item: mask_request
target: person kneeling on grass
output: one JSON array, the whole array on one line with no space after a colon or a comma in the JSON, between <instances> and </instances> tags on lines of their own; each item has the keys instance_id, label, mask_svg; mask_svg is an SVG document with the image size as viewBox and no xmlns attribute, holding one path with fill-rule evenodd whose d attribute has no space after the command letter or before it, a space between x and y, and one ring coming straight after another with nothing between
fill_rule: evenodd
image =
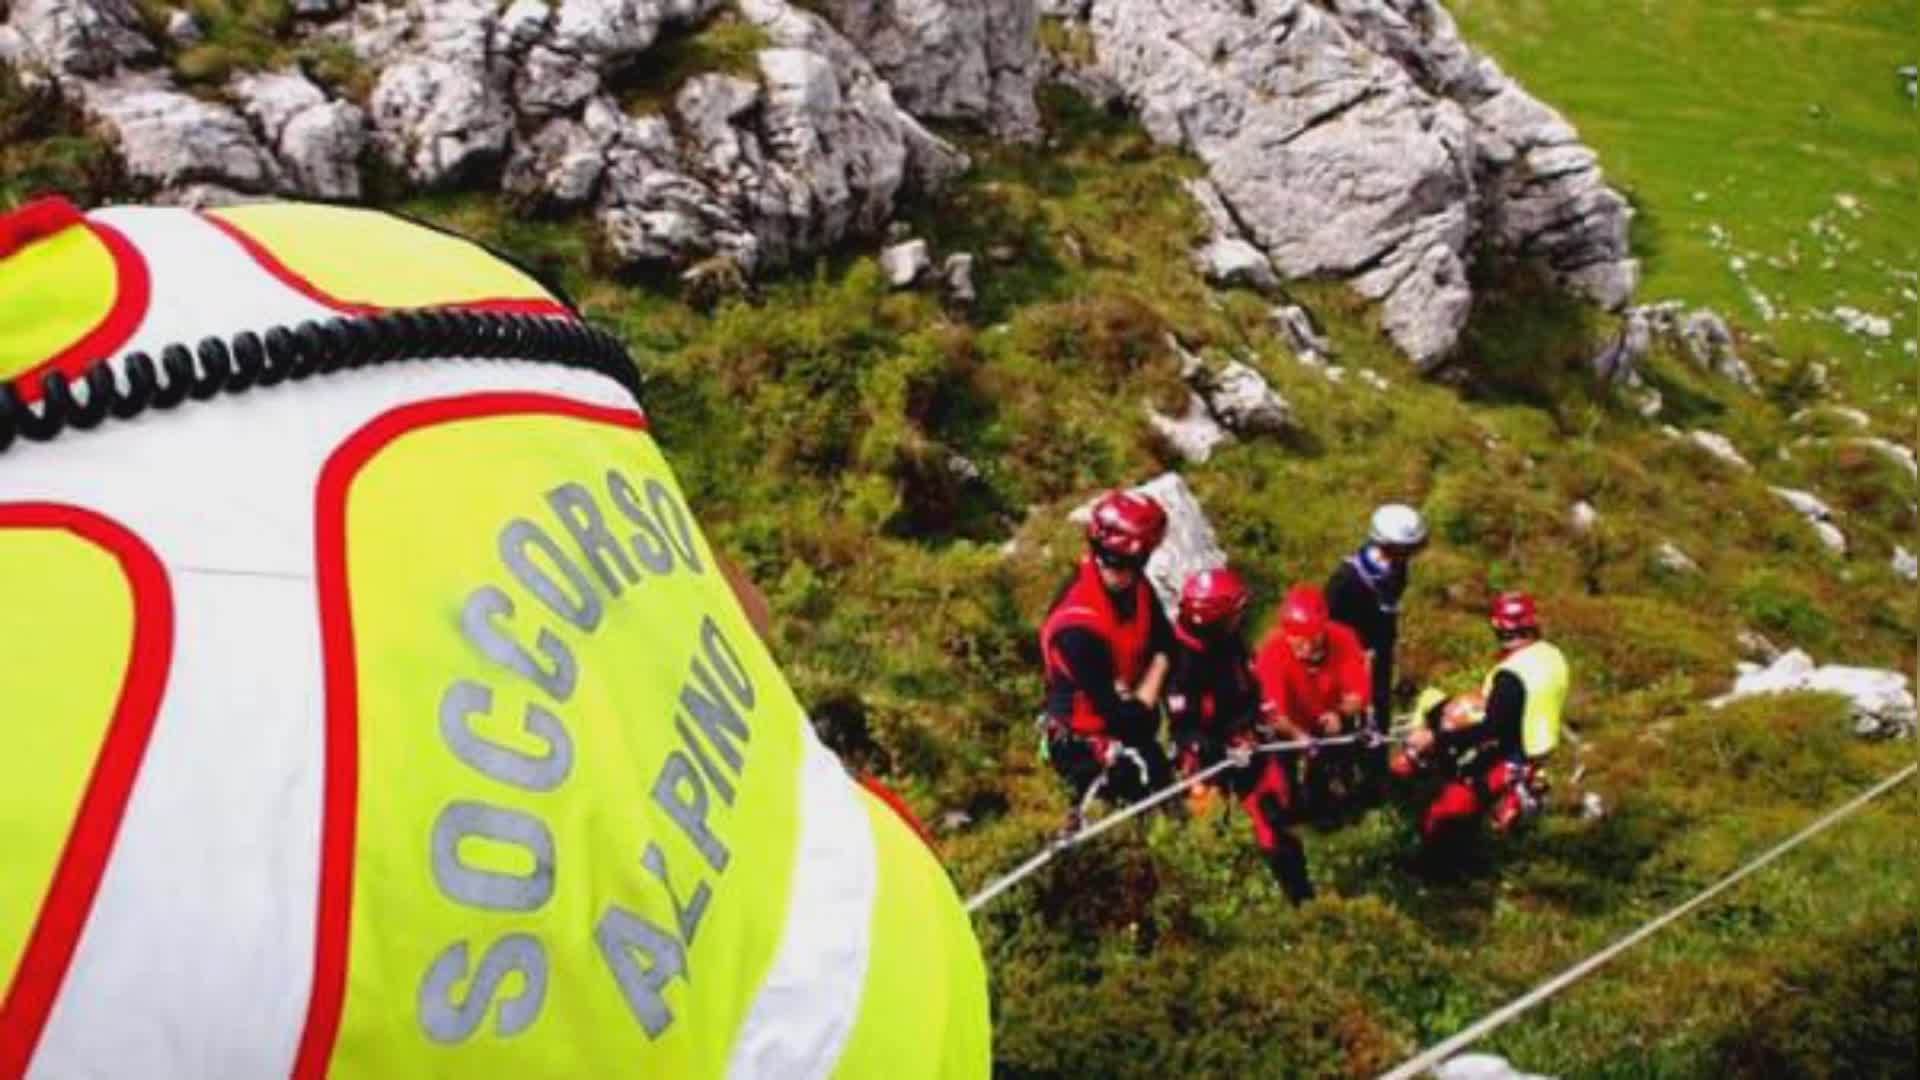
<instances>
[{"instance_id":1,"label":"person kneeling on grass","mask_svg":"<svg viewBox=\"0 0 1920 1080\"><path fill-rule=\"evenodd\" d=\"M1524 592L1506 592L1495 598L1489 621L1500 643L1500 659L1482 686L1483 714L1471 698L1441 698L1436 694L1423 695L1423 709L1402 753L1393 758L1393 772L1406 779L1428 769L1443 769L1448 779L1420 817L1423 854L1445 856L1486 813L1497 831L1507 831L1541 812L1546 788L1541 764L1558 743L1571 674L1562 651L1543 639L1534 599Z\"/></svg>"}]
</instances>

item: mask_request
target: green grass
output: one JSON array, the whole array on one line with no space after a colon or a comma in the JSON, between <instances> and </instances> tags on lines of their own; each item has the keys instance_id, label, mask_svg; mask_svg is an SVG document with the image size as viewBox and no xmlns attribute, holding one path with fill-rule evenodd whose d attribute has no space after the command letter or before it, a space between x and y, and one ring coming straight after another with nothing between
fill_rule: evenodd
<instances>
[{"instance_id":1,"label":"green grass","mask_svg":"<svg viewBox=\"0 0 1920 1080\"><path fill-rule=\"evenodd\" d=\"M12 71L0 67L0 212L8 211L37 196L56 193L66 195L85 206L102 202L124 186L124 177L117 158L104 142L82 130L76 109L48 84L31 91L22 88Z\"/></svg>"},{"instance_id":2,"label":"green grass","mask_svg":"<svg viewBox=\"0 0 1920 1080\"><path fill-rule=\"evenodd\" d=\"M297 67L320 86L332 92L363 103L372 89L373 73L362 64L349 46L337 40L298 40L295 15L289 0L186 0L178 5L160 0L136 0L150 37L160 44L166 62L186 90L214 96L236 74ZM178 7L196 16L202 39L193 45L176 45L165 32L167 18Z\"/></svg>"},{"instance_id":3,"label":"green grass","mask_svg":"<svg viewBox=\"0 0 1920 1080\"><path fill-rule=\"evenodd\" d=\"M1469 41L1491 52L1523 85L1564 112L1598 153L1609 179L1628 193L1640 211L1633 238L1646 270L1641 296L1649 300L1675 297L1714 307L1786 359L1825 356L1856 373L1859 392L1881 407L1913 405L1920 360L1901 345L1920 336L1915 317L1920 288L1920 164L1914 153L1917 114L1895 75L1899 65L1920 62L1912 5L1891 0L1821 3L1810 0L1698 0L1623 4L1609 0L1455 0L1449 5ZM1885 343L1848 335L1818 315L1848 305L1893 319L1895 335ZM1779 316L1768 322L1751 294L1758 290ZM1839 206L1841 195L1857 199L1857 215ZM1899 414L1910 434L1911 411Z\"/></svg>"}]
</instances>

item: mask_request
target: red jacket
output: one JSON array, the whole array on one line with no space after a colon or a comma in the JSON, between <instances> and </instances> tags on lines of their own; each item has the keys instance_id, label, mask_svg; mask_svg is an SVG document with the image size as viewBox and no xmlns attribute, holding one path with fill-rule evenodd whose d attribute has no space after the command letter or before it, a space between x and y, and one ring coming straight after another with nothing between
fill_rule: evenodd
<instances>
[{"instance_id":1,"label":"red jacket","mask_svg":"<svg viewBox=\"0 0 1920 1080\"><path fill-rule=\"evenodd\" d=\"M1325 654L1320 664L1310 667L1297 660L1277 627L1262 643L1255 660L1255 669L1272 709L1303 730L1311 730L1310 725L1326 712L1339 710L1340 698L1349 693L1357 696L1363 709L1371 705L1370 681L1365 652L1354 632L1345 625L1330 622L1327 627Z\"/></svg>"},{"instance_id":2,"label":"red jacket","mask_svg":"<svg viewBox=\"0 0 1920 1080\"><path fill-rule=\"evenodd\" d=\"M1131 687L1144 675L1150 653L1155 599L1143 573L1136 583L1132 619L1122 621L1118 616L1090 556L1083 558L1073 581L1050 610L1041 632L1041 645L1046 667L1050 713L1068 721L1074 733L1086 735L1106 734L1107 723L1095 709L1084 688L1074 686L1066 663L1054 647L1054 636L1067 628L1085 628L1099 635L1111 651L1115 678ZM1070 705L1061 706L1070 691Z\"/></svg>"}]
</instances>

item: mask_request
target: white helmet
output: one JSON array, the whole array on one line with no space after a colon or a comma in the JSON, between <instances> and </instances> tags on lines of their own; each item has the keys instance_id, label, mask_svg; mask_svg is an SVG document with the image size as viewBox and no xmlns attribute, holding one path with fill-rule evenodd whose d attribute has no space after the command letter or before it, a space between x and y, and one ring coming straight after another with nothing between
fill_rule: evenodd
<instances>
[{"instance_id":1,"label":"white helmet","mask_svg":"<svg viewBox=\"0 0 1920 1080\"><path fill-rule=\"evenodd\" d=\"M1406 548L1416 548L1425 544L1428 537L1427 526L1418 511L1406 504L1384 504L1375 511L1371 519L1369 541L1377 545Z\"/></svg>"}]
</instances>

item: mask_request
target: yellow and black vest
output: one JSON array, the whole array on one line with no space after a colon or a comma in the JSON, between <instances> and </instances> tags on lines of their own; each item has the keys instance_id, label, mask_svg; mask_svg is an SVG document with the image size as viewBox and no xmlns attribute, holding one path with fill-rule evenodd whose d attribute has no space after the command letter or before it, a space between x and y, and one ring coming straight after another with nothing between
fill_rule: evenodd
<instances>
[{"instance_id":1,"label":"yellow and black vest","mask_svg":"<svg viewBox=\"0 0 1920 1080\"><path fill-rule=\"evenodd\" d=\"M1509 654L1487 675L1483 684L1483 694L1492 695L1494 675L1504 670L1519 678L1526 691L1525 712L1522 719L1523 750L1529 758L1540 758L1551 752L1559 742L1563 712L1570 685L1570 671L1565 657L1557 647L1546 641L1535 641Z\"/></svg>"}]
</instances>

